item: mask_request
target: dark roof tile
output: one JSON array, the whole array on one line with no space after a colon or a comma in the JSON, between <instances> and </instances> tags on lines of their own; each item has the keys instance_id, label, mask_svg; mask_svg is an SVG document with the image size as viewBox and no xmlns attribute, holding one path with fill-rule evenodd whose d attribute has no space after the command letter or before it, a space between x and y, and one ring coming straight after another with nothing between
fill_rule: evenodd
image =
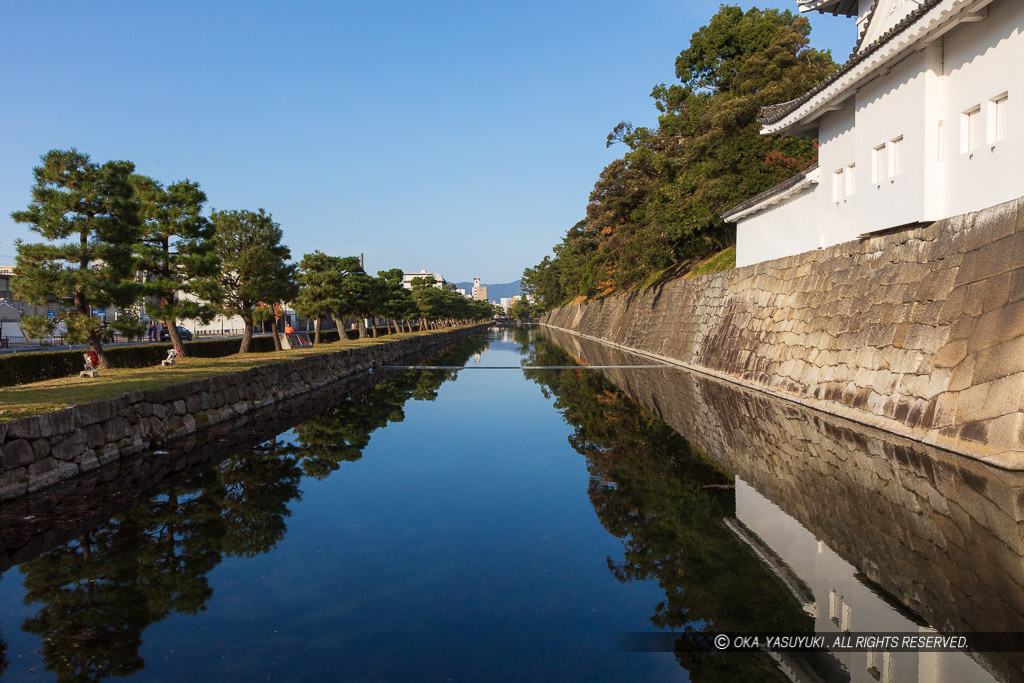
<instances>
[{"instance_id":1,"label":"dark roof tile","mask_svg":"<svg viewBox=\"0 0 1024 683\"><path fill-rule=\"evenodd\" d=\"M778 122L794 111L848 72L908 28L922 16L939 4L943 0L924 0L920 6L905 17L868 46L853 54L850 58L840 69L802 96L788 102L762 107L758 121L763 125L768 125ZM869 11L874 12L875 6Z\"/></svg>"}]
</instances>

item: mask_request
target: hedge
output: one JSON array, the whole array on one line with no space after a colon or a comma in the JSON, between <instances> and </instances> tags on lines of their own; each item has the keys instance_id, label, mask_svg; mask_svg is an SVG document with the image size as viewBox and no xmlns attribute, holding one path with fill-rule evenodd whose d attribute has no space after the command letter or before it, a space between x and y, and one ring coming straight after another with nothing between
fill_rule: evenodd
<instances>
[{"instance_id":1,"label":"hedge","mask_svg":"<svg viewBox=\"0 0 1024 683\"><path fill-rule=\"evenodd\" d=\"M83 369L85 349L73 350L6 354L0 357L0 387L16 385L64 377L75 374ZM104 349L113 368L139 368L157 365L166 358L168 350L172 347L169 343L154 343L131 346L115 346ZM213 358L236 354L240 344L240 338L183 342L187 355L198 358ZM251 348L254 352L274 351L273 337L269 336L253 337Z\"/></svg>"}]
</instances>

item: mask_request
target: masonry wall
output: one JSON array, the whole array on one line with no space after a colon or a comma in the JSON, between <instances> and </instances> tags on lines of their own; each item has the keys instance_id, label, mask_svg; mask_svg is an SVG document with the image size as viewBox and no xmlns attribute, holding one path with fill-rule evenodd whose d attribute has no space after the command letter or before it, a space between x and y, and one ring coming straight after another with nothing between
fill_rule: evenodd
<instances>
[{"instance_id":1,"label":"masonry wall","mask_svg":"<svg viewBox=\"0 0 1024 683\"><path fill-rule=\"evenodd\" d=\"M552 311L542 320L545 324L635 350L1007 468L1024 469L1024 202L1023 198L979 212L935 222L931 226L801 254Z\"/></svg>"},{"instance_id":2,"label":"masonry wall","mask_svg":"<svg viewBox=\"0 0 1024 683\"><path fill-rule=\"evenodd\" d=\"M1024 632L1024 473L1006 471L766 395L683 369L606 369L601 372L632 399L648 408L681 435L770 500L887 593L942 632ZM553 330L550 337L586 365L625 366L636 364L637 358L612 347ZM1024 660L1018 644L1001 654L973 655L1002 680L1019 680ZM827 605L819 605L819 613L827 613Z\"/></svg>"},{"instance_id":3,"label":"masonry wall","mask_svg":"<svg viewBox=\"0 0 1024 683\"><path fill-rule=\"evenodd\" d=\"M414 356L424 356L480 329L473 327L418 336L372 346L352 348L264 366L194 382L188 382L158 390L129 392L113 399L97 401L38 416L14 420L0 425L0 501L9 500L69 480L126 456L136 455L154 446L194 434L198 431L327 385L338 379Z\"/></svg>"}]
</instances>

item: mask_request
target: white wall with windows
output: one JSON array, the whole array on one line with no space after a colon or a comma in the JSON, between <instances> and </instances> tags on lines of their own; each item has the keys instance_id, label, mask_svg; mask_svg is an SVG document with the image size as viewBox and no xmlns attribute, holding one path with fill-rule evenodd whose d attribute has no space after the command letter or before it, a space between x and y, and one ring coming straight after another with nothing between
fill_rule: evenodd
<instances>
[{"instance_id":1,"label":"white wall with windows","mask_svg":"<svg viewBox=\"0 0 1024 683\"><path fill-rule=\"evenodd\" d=\"M922 133L926 117L928 57L925 50L914 53L894 66L887 76L878 78L865 85L856 95L855 131L857 148L855 156L858 168L863 167L867 173L863 174L858 199L856 222L858 235L872 230L924 220L924 179L926 175L924 152L925 141Z\"/></svg>"},{"instance_id":2,"label":"white wall with windows","mask_svg":"<svg viewBox=\"0 0 1024 683\"><path fill-rule=\"evenodd\" d=\"M818 128L820 183L800 197L776 205L766 201L764 210L737 219L737 264L742 265L851 240L861 234L973 212L1024 196L1024 0L996 0L981 14L959 24L940 37L919 43L900 60L878 69L877 76L838 98L815 122Z\"/></svg>"},{"instance_id":3,"label":"white wall with windows","mask_svg":"<svg viewBox=\"0 0 1024 683\"><path fill-rule=\"evenodd\" d=\"M838 111L831 112L822 120L819 132L819 164L825 177L830 178L830 192L820 192L817 201L817 230L808 235L805 250L828 246L853 239L857 236L855 206L856 191L861 184L857 182L856 174L858 166L856 157L857 145L855 131L855 111L852 98Z\"/></svg>"},{"instance_id":4,"label":"white wall with windows","mask_svg":"<svg viewBox=\"0 0 1024 683\"><path fill-rule=\"evenodd\" d=\"M943 164L946 168L945 185L945 215L956 215L1012 200L1024 195L1024 81L1024 1L1003 1L990 4L988 18L978 22L960 25L944 37L944 96L941 110L943 149Z\"/></svg>"}]
</instances>

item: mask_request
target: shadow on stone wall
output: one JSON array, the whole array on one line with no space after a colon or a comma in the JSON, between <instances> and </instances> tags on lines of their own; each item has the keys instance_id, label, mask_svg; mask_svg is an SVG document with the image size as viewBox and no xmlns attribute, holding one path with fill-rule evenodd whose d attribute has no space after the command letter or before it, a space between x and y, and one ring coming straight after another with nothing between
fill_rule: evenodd
<instances>
[{"instance_id":1,"label":"shadow on stone wall","mask_svg":"<svg viewBox=\"0 0 1024 683\"><path fill-rule=\"evenodd\" d=\"M849 241L823 249L555 309L544 316L543 323L700 369L810 406L1011 469L1024 469L1024 206L1023 198L977 212L939 221L929 226Z\"/></svg>"},{"instance_id":2,"label":"shadow on stone wall","mask_svg":"<svg viewBox=\"0 0 1024 683\"><path fill-rule=\"evenodd\" d=\"M645 370L601 370L604 375L629 396L651 410L675 430L781 508L882 589L942 632L1024 632L1024 474L994 468L975 461L680 368ZM649 359L548 328L542 333L587 365L649 364ZM989 668L1015 681L1024 665L1024 654L979 655Z\"/></svg>"}]
</instances>

